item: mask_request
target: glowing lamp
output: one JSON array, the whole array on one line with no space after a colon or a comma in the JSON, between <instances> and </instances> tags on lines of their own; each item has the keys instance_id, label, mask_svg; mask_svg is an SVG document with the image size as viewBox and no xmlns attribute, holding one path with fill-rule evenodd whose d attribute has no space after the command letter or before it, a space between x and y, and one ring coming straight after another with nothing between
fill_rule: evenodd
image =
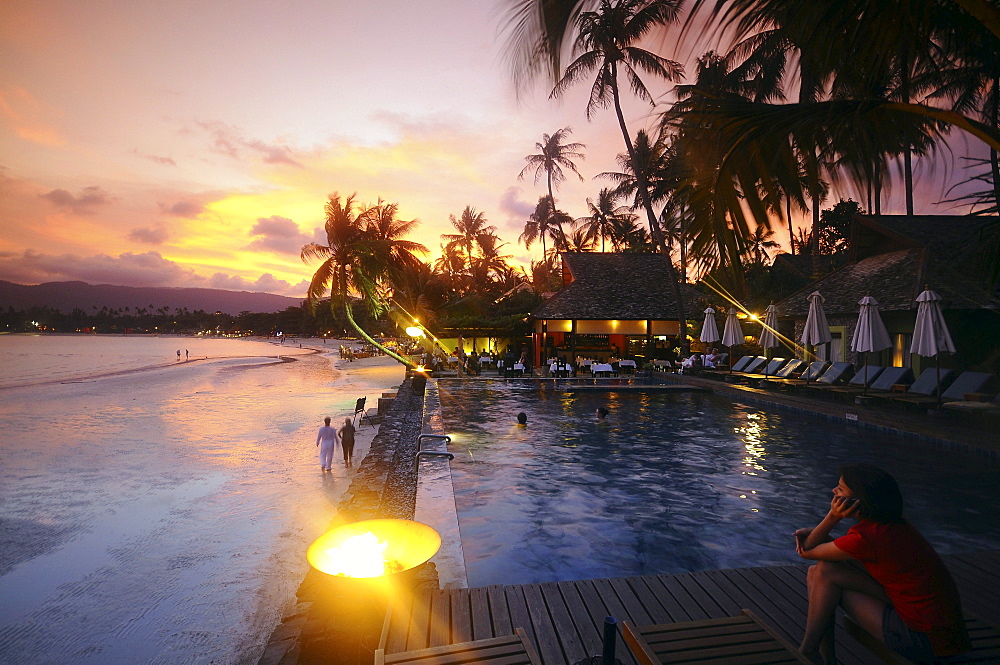
<instances>
[{"instance_id":1,"label":"glowing lamp","mask_svg":"<svg viewBox=\"0 0 1000 665\"><path fill-rule=\"evenodd\" d=\"M374 578L398 573L415 567L429 560L440 549L441 537L432 527L412 520L390 519L376 519L357 522L332 529L315 540L307 550L307 558L311 566L331 576L358 578Z\"/></svg>"},{"instance_id":2,"label":"glowing lamp","mask_svg":"<svg viewBox=\"0 0 1000 665\"><path fill-rule=\"evenodd\" d=\"M424 337L424 333L422 329L416 326L410 326L405 329L406 334L412 337Z\"/></svg>"}]
</instances>

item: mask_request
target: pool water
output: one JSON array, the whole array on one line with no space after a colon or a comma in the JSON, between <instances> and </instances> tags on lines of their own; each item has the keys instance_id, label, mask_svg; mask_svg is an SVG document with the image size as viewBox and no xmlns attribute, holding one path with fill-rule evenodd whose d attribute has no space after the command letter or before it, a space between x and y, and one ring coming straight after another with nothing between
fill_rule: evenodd
<instances>
[{"instance_id":1,"label":"pool water","mask_svg":"<svg viewBox=\"0 0 1000 665\"><path fill-rule=\"evenodd\" d=\"M906 515L943 554L1000 548L1000 466L905 439L881 435L823 419L748 406L705 392L562 392L514 387L498 382L479 387L441 388L442 415L452 441L455 494L470 586L529 583L797 563L792 534L796 528L816 525L827 512L839 465L855 462L875 463L898 479L906 502ZM602 405L611 412L606 423L598 423L593 412ZM528 417L527 427L516 426L516 414L522 410ZM846 521L834 535L839 535L850 525Z\"/></svg>"}]
</instances>

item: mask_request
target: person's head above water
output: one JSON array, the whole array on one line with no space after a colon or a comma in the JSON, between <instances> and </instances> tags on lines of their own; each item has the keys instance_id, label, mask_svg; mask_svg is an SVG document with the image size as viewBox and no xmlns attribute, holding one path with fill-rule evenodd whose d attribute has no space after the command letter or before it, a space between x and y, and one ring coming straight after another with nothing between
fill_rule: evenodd
<instances>
[{"instance_id":1,"label":"person's head above water","mask_svg":"<svg viewBox=\"0 0 1000 665\"><path fill-rule=\"evenodd\" d=\"M604 420L609 413L608 409L602 407L598 407L596 411L597 418L600 420Z\"/></svg>"},{"instance_id":2,"label":"person's head above water","mask_svg":"<svg viewBox=\"0 0 1000 665\"><path fill-rule=\"evenodd\" d=\"M526 425L527 421L527 416L525 412L519 412L516 417L517 417L517 422L522 425Z\"/></svg>"},{"instance_id":3,"label":"person's head above water","mask_svg":"<svg viewBox=\"0 0 1000 665\"><path fill-rule=\"evenodd\" d=\"M324 420L326 426L329 426L331 422L331 418L329 417L325 417Z\"/></svg>"}]
</instances>

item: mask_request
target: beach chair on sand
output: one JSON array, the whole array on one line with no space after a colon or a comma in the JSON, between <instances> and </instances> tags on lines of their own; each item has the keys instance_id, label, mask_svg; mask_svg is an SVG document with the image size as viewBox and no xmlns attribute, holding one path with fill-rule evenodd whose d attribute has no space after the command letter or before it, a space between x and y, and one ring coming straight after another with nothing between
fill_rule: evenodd
<instances>
[{"instance_id":1,"label":"beach chair on sand","mask_svg":"<svg viewBox=\"0 0 1000 665\"><path fill-rule=\"evenodd\" d=\"M513 636L497 637L450 645L434 647L398 653L386 654L383 647L375 651L374 665L470 665L479 664L488 665L492 663L499 665L541 665L542 662L535 648L522 628L517 628Z\"/></svg>"},{"instance_id":2,"label":"beach chair on sand","mask_svg":"<svg viewBox=\"0 0 1000 665\"><path fill-rule=\"evenodd\" d=\"M1000 663L1000 630L980 619L966 613L965 622L972 646L971 650L963 654L952 656L942 661L950 665L984 665ZM868 649L883 662L889 665L916 665L913 661L891 650L848 616L844 618L847 633Z\"/></svg>"},{"instance_id":3,"label":"beach chair on sand","mask_svg":"<svg viewBox=\"0 0 1000 665\"><path fill-rule=\"evenodd\" d=\"M723 618L635 627L629 620L623 623L624 640L640 665L662 665L671 664L710 665L761 664L765 665L796 664L813 665L789 643L769 626L762 622L752 611L744 609L739 616Z\"/></svg>"},{"instance_id":4,"label":"beach chair on sand","mask_svg":"<svg viewBox=\"0 0 1000 665\"><path fill-rule=\"evenodd\" d=\"M372 417L368 415L365 409L366 401L366 397L357 398L354 414L354 418L359 427L363 425L366 418L371 426L375 428L375 423L372 419ZM359 421L358 419L358 414L361 414Z\"/></svg>"}]
</instances>

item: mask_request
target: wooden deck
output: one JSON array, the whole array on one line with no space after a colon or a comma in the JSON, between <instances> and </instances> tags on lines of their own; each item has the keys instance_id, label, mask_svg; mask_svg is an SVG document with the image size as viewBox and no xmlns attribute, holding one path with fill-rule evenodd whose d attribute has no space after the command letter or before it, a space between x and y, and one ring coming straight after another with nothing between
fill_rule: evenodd
<instances>
[{"instance_id":1,"label":"wooden deck","mask_svg":"<svg viewBox=\"0 0 1000 665\"><path fill-rule=\"evenodd\" d=\"M590 656L600 655L604 617L609 616L638 625L716 618L738 614L742 608L749 608L792 643L799 644L806 618L805 565L742 569L524 585L495 586L428 592L403 600L389 615L383 633L386 654L511 634L516 627L523 627L546 665L570 665ZM961 591L964 609L1000 627L1000 550L944 557ZM838 633L838 656L842 665L875 665L878 661L841 629ZM619 633L617 656L625 665L636 665Z\"/></svg>"}]
</instances>

